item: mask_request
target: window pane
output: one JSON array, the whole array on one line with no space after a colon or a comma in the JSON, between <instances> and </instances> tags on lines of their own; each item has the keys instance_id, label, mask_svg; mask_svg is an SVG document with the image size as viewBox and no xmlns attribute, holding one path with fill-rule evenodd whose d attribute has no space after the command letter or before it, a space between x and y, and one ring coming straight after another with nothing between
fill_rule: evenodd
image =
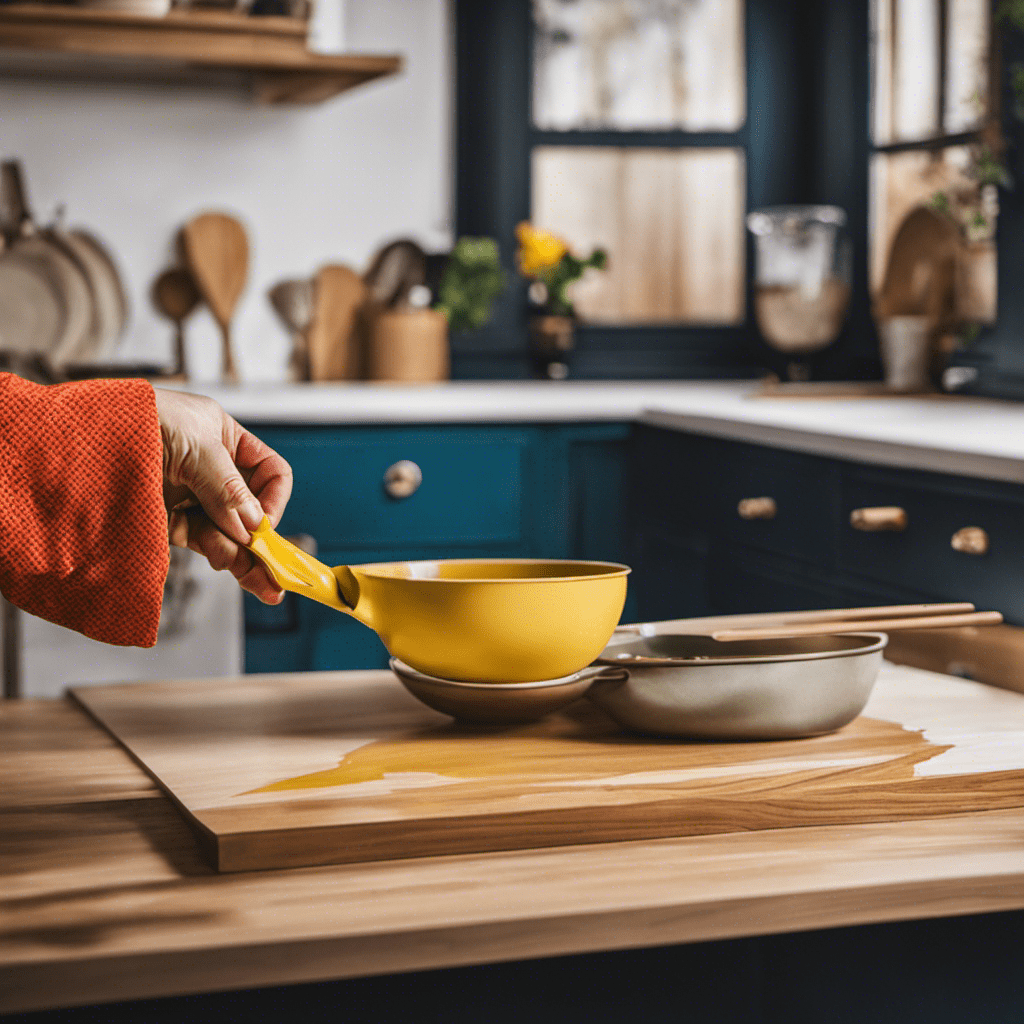
<instances>
[{"instance_id":1,"label":"window pane","mask_svg":"<svg viewBox=\"0 0 1024 1024\"><path fill-rule=\"evenodd\" d=\"M940 47L940 0L872 0L873 48L873 127L875 143L879 144L928 138L939 133Z\"/></svg>"},{"instance_id":2,"label":"window pane","mask_svg":"<svg viewBox=\"0 0 1024 1024\"><path fill-rule=\"evenodd\" d=\"M925 139L944 132L952 134L973 130L982 126L988 107L991 17L988 0L945 0L946 33L945 54L940 55L940 30L941 0L872 0L872 132L876 145ZM944 62L944 97L940 98L940 60ZM942 107L942 124L938 123L940 103Z\"/></svg>"},{"instance_id":3,"label":"window pane","mask_svg":"<svg viewBox=\"0 0 1024 1024\"><path fill-rule=\"evenodd\" d=\"M537 147L532 156L532 218L535 225L560 235L581 255L600 245L609 253L609 268L602 272L591 271L576 287L574 298L578 314L588 322L608 324L688 323L727 324L743 322L745 310L745 256L744 225L745 168L743 152L735 149L650 149L591 147Z\"/></svg>"},{"instance_id":4,"label":"window pane","mask_svg":"<svg viewBox=\"0 0 1024 1024\"><path fill-rule=\"evenodd\" d=\"M956 284L956 309L965 321L988 323L996 318L996 252L994 238L998 196L993 185L979 185L975 163L976 152L972 147L960 146L938 151L913 150L892 154L875 154L872 159L871 178L871 281L873 293L881 287L891 246L899 228L907 214L918 205L931 205L948 213L959 226L962 241Z\"/></svg>"},{"instance_id":5,"label":"window pane","mask_svg":"<svg viewBox=\"0 0 1024 1024\"><path fill-rule=\"evenodd\" d=\"M555 130L592 129L650 130L664 129L733 131L741 127L745 117L745 69L743 31L743 0L532 0L535 31L534 53L533 116L537 128Z\"/></svg>"},{"instance_id":6,"label":"window pane","mask_svg":"<svg viewBox=\"0 0 1024 1024\"><path fill-rule=\"evenodd\" d=\"M946 133L956 133L979 128L986 112L989 78L989 0L948 0L948 13L946 67L946 95L944 117Z\"/></svg>"}]
</instances>

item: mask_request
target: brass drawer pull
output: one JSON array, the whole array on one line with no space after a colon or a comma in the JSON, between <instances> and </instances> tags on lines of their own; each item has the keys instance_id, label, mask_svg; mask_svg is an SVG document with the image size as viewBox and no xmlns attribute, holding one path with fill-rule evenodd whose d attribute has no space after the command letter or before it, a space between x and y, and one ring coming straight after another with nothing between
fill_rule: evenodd
<instances>
[{"instance_id":1,"label":"brass drawer pull","mask_svg":"<svg viewBox=\"0 0 1024 1024\"><path fill-rule=\"evenodd\" d=\"M987 532L982 528L974 526L969 526L956 531L951 538L951 546L954 550L965 554L976 555L985 555L989 549L989 538Z\"/></svg>"},{"instance_id":2,"label":"brass drawer pull","mask_svg":"<svg viewBox=\"0 0 1024 1024\"><path fill-rule=\"evenodd\" d=\"M389 467L385 472L383 480L383 485L386 492L391 498L398 500L408 498L417 491L423 480L422 472L417 464L409 460L400 460Z\"/></svg>"},{"instance_id":3,"label":"brass drawer pull","mask_svg":"<svg viewBox=\"0 0 1024 1024\"><path fill-rule=\"evenodd\" d=\"M746 520L767 520L774 519L777 513L777 506L774 499L767 496L761 497L745 498L738 501L737 510L739 517Z\"/></svg>"},{"instance_id":4,"label":"brass drawer pull","mask_svg":"<svg viewBox=\"0 0 1024 1024\"><path fill-rule=\"evenodd\" d=\"M857 508L850 512L850 523L853 528L865 532L883 532L887 531L900 532L906 530L908 523L907 514L903 508L895 506Z\"/></svg>"}]
</instances>

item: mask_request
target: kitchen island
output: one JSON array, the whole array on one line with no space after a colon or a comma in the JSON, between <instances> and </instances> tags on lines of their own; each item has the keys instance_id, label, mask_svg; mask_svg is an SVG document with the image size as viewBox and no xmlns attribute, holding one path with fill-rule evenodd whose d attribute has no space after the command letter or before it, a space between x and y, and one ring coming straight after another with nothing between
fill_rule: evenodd
<instances>
[{"instance_id":1,"label":"kitchen island","mask_svg":"<svg viewBox=\"0 0 1024 1024\"><path fill-rule=\"evenodd\" d=\"M464 1004L471 980L460 967L545 958L511 976L514 990L546 981L557 989L587 970L600 977L622 968L622 960L549 959L612 950L650 950L649 956L627 961L637 986L632 1009L651 1007L648 983L700 1007L705 987L720 1004L718 1020L764 1020L765 999L786 1008L785 1020L858 1020L857 995L887 1006L870 1020L910 1020L949 984L972 999L973 1014L926 1019L1019 1020L1020 916L958 917L1024 909L1024 808L852 826L809 827L225 875L215 874L200 858L192 835L173 806L110 737L68 701L23 701L0 706L0 865L0 1013L387 975L366 997L377 1001L375 1011L342 1019L390 1020L387 993L431 992L445 1003L443 1013L423 1002L417 1020L506 1019ZM849 926L918 920L921 929L929 917L940 933L862 931ZM928 995L900 958L929 949ZM199 1006L165 1019L150 1003L127 1020L198 1019ZM545 988L533 1019L553 1019L559 992ZM868 980L856 978L865 952L884 961ZM557 1019L614 1019L588 1005ZM356 1000L357 991L317 989L317 1000ZM824 1016L813 1009L829 985L835 1004ZM672 990L683 977L692 977L700 991ZM978 936L999 937L996 946L979 947ZM904 991L887 991L897 969ZM960 964L970 978L941 965Z\"/></svg>"}]
</instances>

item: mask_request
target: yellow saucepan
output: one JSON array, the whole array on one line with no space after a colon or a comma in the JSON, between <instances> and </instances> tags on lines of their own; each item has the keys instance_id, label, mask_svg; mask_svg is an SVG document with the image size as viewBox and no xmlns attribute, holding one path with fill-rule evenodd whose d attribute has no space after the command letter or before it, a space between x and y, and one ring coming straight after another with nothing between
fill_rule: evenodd
<instances>
[{"instance_id":1,"label":"yellow saucepan","mask_svg":"<svg viewBox=\"0 0 1024 1024\"><path fill-rule=\"evenodd\" d=\"M389 563L328 567L281 537L264 517L249 546L281 587L351 615L376 632L392 655L424 674L451 680L496 683L538 681L570 675L590 664L602 651L615 631L625 602L628 567L616 563L525 559L495 560L476 559Z\"/></svg>"}]
</instances>

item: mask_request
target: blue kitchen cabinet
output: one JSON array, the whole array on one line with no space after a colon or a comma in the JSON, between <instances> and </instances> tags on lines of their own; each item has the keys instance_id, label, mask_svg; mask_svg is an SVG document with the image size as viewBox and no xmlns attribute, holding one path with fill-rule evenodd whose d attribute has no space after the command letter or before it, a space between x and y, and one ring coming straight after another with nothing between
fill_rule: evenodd
<instances>
[{"instance_id":1,"label":"blue kitchen cabinet","mask_svg":"<svg viewBox=\"0 0 1024 1024\"><path fill-rule=\"evenodd\" d=\"M965 600L1001 612L1009 623L1024 624L1024 487L1011 483L874 465L785 451L760 445L643 426L636 428L629 464L630 546L639 619L651 620L704 615L937 601ZM900 507L907 517L904 530L865 532L853 527L850 514L858 508ZM983 531L989 550L977 553L958 548L953 539L967 528ZM770 515L751 514L743 499L756 499L761 510L770 498Z\"/></svg>"},{"instance_id":2,"label":"blue kitchen cabinet","mask_svg":"<svg viewBox=\"0 0 1024 1024\"><path fill-rule=\"evenodd\" d=\"M293 494L278 530L286 535L308 535L315 540L320 559L330 564L355 564L380 561L458 557L532 557L625 560L623 515L625 467L630 427L623 424L543 425L519 424L511 426L257 426L253 430L292 464L295 480ZM373 632L345 615L289 594L281 606L268 608L246 595L246 671L267 672L385 667L387 653ZM415 462L422 474L422 484L407 498L390 498L383 483L387 468L404 461Z\"/></svg>"}]
</instances>

